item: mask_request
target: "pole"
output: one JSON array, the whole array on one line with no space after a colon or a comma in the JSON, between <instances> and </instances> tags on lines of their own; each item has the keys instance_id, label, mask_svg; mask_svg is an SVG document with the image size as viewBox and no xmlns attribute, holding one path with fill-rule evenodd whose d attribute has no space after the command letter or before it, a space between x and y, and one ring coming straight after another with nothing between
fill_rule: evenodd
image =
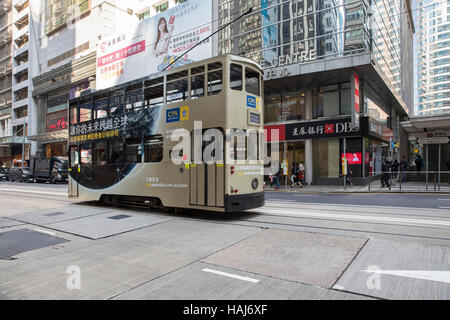
<instances>
[{"instance_id":1,"label":"pole","mask_svg":"<svg viewBox=\"0 0 450 320\"><path fill-rule=\"evenodd\" d=\"M440 183L441 179L440 175L441 167L441 144L439 144L438 147L438 190L440 190Z\"/></svg>"},{"instance_id":2,"label":"pole","mask_svg":"<svg viewBox=\"0 0 450 320\"><path fill-rule=\"evenodd\" d=\"M24 164L25 147L25 120L24 118L22 137L23 137L22 140L22 162L21 166L23 170Z\"/></svg>"},{"instance_id":3,"label":"pole","mask_svg":"<svg viewBox=\"0 0 450 320\"><path fill-rule=\"evenodd\" d=\"M428 162L428 148L429 150L428 146L430 145L426 144L425 147L426 145L426 169L425 167L426 173L426 190L428 190L428 171L429 167Z\"/></svg>"},{"instance_id":4,"label":"pole","mask_svg":"<svg viewBox=\"0 0 450 320\"><path fill-rule=\"evenodd\" d=\"M343 168L342 169L344 180L344 190L346 190L346 181L347 169L346 152L346 139L344 136L343 141L343 154L344 154L343 158L345 159L342 163Z\"/></svg>"}]
</instances>

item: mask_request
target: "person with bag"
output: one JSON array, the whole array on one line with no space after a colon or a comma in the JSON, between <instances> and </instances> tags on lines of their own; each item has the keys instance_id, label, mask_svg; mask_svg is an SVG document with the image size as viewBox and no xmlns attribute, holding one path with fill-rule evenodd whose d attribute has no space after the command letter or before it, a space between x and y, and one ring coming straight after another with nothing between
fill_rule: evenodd
<instances>
[{"instance_id":1,"label":"person with bag","mask_svg":"<svg viewBox=\"0 0 450 320\"><path fill-rule=\"evenodd\" d=\"M304 186L303 184L304 182L304 176L305 168L303 164L303 162L300 162L299 166L298 164L298 183L301 188L305 187Z\"/></svg>"},{"instance_id":2,"label":"person with bag","mask_svg":"<svg viewBox=\"0 0 450 320\"><path fill-rule=\"evenodd\" d=\"M298 181L298 167L295 163L292 163L291 174L291 188L295 187L297 185Z\"/></svg>"}]
</instances>

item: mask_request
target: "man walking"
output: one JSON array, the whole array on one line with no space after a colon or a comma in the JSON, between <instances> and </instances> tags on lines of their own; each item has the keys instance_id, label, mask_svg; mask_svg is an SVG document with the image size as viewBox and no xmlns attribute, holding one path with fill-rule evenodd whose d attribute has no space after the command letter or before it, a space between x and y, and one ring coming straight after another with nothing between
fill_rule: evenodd
<instances>
[{"instance_id":1,"label":"man walking","mask_svg":"<svg viewBox=\"0 0 450 320\"><path fill-rule=\"evenodd\" d=\"M390 188L390 183L391 167L391 163L387 157L386 157L382 165L382 170L381 181L382 187L385 187Z\"/></svg>"},{"instance_id":2,"label":"man walking","mask_svg":"<svg viewBox=\"0 0 450 320\"><path fill-rule=\"evenodd\" d=\"M421 171L424 164L424 162L421 156L422 155L418 155L415 160L416 168L419 173Z\"/></svg>"},{"instance_id":3,"label":"man walking","mask_svg":"<svg viewBox=\"0 0 450 320\"><path fill-rule=\"evenodd\" d=\"M400 164L400 168L401 178L400 176L401 182L406 182L406 173L408 170L408 163L405 159L405 156L402 156L401 159Z\"/></svg>"}]
</instances>

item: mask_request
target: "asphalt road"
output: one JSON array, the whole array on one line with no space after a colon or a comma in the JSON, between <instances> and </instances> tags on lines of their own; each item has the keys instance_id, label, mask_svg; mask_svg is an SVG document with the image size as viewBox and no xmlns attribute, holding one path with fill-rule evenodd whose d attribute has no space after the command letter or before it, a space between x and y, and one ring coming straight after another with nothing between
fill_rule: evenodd
<instances>
[{"instance_id":1,"label":"asphalt road","mask_svg":"<svg viewBox=\"0 0 450 320\"><path fill-rule=\"evenodd\" d=\"M280 201L293 200L299 203L308 203L346 205L377 206L415 208L433 208L450 209L450 194L432 194L404 193L302 193L272 192L266 192L266 200L273 201Z\"/></svg>"},{"instance_id":2,"label":"asphalt road","mask_svg":"<svg viewBox=\"0 0 450 320\"><path fill-rule=\"evenodd\" d=\"M450 299L450 194L343 194L266 192L266 206L241 213L227 214L188 210L176 214L144 209L122 207L118 208L70 200L66 196L67 185L31 184L0 182L0 299L347 299ZM69 271L73 267L81 269L81 289L66 287ZM379 276L381 285L372 287L368 280ZM371 268L378 268L374 274Z\"/></svg>"}]
</instances>

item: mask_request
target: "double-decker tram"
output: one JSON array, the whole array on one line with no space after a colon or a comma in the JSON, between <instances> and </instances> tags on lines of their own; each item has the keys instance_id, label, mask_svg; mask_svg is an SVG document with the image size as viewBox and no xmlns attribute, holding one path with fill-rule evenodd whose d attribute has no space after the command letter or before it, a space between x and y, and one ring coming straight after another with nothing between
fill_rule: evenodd
<instances>
[{"instance_id":1,"label":"double-decker tram","mask_svg":"<svg viewBox=\"0 0 450 320\"><path fill-rule=\"evenodd\" d=\"M69 101L69 197L85 200L101 201L114 204L123 203L132 203L158 208L187 208L226 212L234 212L264 206L262 147L264 143L262 135L263 117L262 103L263 92L262 71L259 65L248 59L231 55L224 55L152 75L109 88L92 92Z\"/></svg>"}]
</instances>

